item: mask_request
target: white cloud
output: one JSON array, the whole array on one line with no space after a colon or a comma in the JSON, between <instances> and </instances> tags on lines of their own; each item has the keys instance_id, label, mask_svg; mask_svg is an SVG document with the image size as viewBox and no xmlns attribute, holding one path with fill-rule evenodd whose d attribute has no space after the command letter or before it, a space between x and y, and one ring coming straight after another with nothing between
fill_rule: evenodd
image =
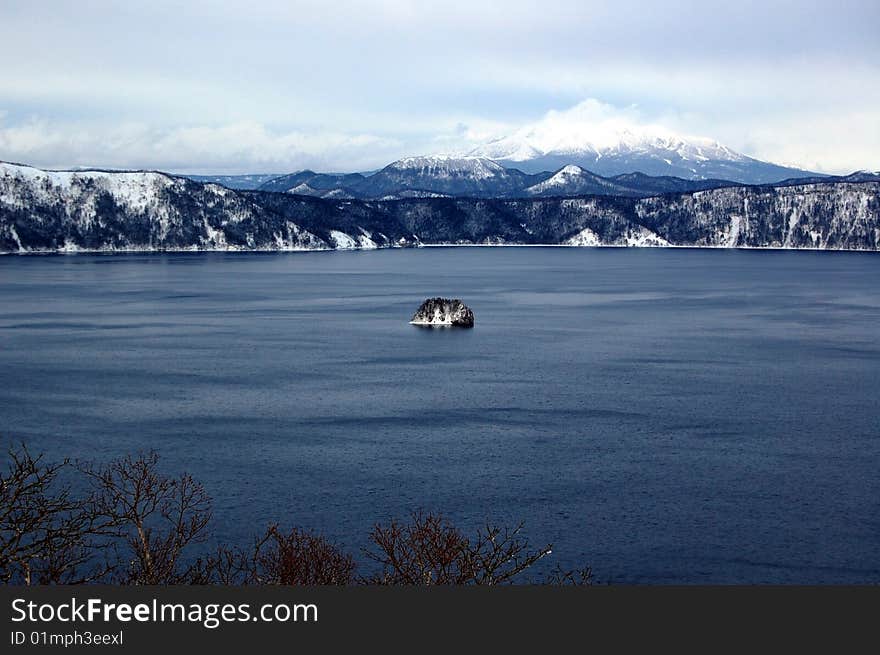
<instances>
[{"instance_id":1,"label":"white cloud","mask_svg":"<svg viewBox=\"0 0 880 655\"><path fill-rule=\"evenodd\" d=\"M880 111L872 108L846 113L770 114L759 124L735 118L720 125L701 112L678 113L670 111L656 117L634 105L618 107L591 98L566 109L551 109L530 122L517 123L468 118L466 122L438 122L432 132L430 122L421 121L417 127L426 133L412 132L401 136L319 130L276 130L254 121L240 121L217 125L196 125L162 128L139 122L118 124L31 119L11 125L0 109L0 159L56 168L77 167L146 168L188 173L286 172L306 168L328 171L372 170L403 156L417 154L467 152L482 144L512 134L527 135L528 141L547 151L578 139L600 145L625 133L677 134L713 138L736 150L763 160L829 173L846 173L859 168L880 170Z\"/></svg>"},{"instance_id":2,"label":"white cloud","mask_svg":"<svg viewBox=\"0 0 880 655\"><path fill-rule=\"evenodd\" d=\"M637 105L636 121L661 124L679 132L704 134L754 156L843 169L879 166L880 138L872 127L880 102L880 5L874 0L739 2L680 0L671 3L603 2L584 0L449 0L433 3L398 0L352 1L290 0L123 3L104 1L74 3L7 0L0 4L0 44L16 57L0 73L0 99L6 112L0 158L39 156L41 164L81 163L128 166L173 164L197 169L244 168L257 165L373 167L396 155L468 146L540 119L549 109L571 107L584 98L601 98L624 118ZM357 134L379 139L371 144L359 143ZM245 141L228 145L221 140L239 135Z\"/></svg>"},{"instance_id":3,"label":"white cloud","mask_svg":"<svg viewBox=\"0 0 880 655\"><path fill-rule=\"evenodd\" d=\"M565 110L550 110L537 122L522 127L517 131L541 151L557 151L571 143L590 143L600 148L614 145L626 134L639 134L643 132L672 136L672 132L663 126L650 124L645 121L635 105L619 108L591 97Z\"/></svg>"},{"instance_id":4,"label":"white cloud","mask_svg":"<svg viewBox=\"0 0 880 655\"><path fill-rule=\"evenodd\" d=\"M793 165L815 171L836 174L846 174L858 169L880 171L880 109L837 112L833 114L804 114L778 117L764 125L741 125L747 140L743 147L756 157L787 165Z\"/></svg>"},{"instance_id":5,"label":"white cloud","mask_svg":"<svg viewBox=\"0 0 880 655\"><path fill-rule=\"evenodd\" d=\"M74 167L145 168L181 172L233 173L242 172L285 172L308 167L323 170L371 168L384 163L398 154L401 145L399 141L370 134L349 134L325 132L273 131L258 123L248 121L216 126L195 126L161 129L135 123L112 127L105 125L54 123L43 120L32 120L19 125L7 126L0 124L0 152L5 159L50 167Z\"/></svg>"},{"instance_id":6,"label":"white cloud","mask_svg":"<svg viewBox=\"0 0 880 655\"><path fill-rule=\"evenodd\" d=\"M572 143L590 144L600 147L616 144L622 138L637 138L642 135L695 138L715 140L741 153L771 162L827 173L849 173L857 168L880 169L880 110L872 107L859 111L803 111L794 115L787 112L768 112L759 123L733 115L723 124L715 123L710 115L698 112L681 113L669 111L654 115L635 105L618 107L591 97L567 109L549 110L534 121L518 125L494 124L492 130L472 130L463 124L457 132L448 134L442 140L447 143L458 142L463 152L498 137L511 136L514 143L527 143L540 151L557 151Z\"/></svg>"}]
</instances>

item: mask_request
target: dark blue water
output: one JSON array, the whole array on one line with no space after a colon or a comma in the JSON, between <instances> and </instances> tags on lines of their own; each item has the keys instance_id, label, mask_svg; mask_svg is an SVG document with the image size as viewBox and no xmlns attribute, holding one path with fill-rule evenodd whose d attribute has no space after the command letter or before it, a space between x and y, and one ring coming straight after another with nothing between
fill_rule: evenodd
<instances>
[{"instance_id":1,"label":"dark blue water","mask_svg":"<svg viewBox=\"0 0 880 655\"><path fill-rule=\"evenodd\" d=\"M157 449L169 473L187 469L204 482L215 501L216 531L220 539L244 542L271 520L317 529L353 549L360 548L372 523L416 508L439 509L469 528L490 517L509 524L524 520L531 539L555 544L552 565L592 565L599 580L642 583L879 582L880 571L880 256L869 254L619 249L453 248L349 253L32 257L0 257L0 434L52 455L105 459L140 449ZM406 324L421 300L434 294L460 297L474 309L478 326L472 330L424 330Z\"/></svg>"}]
</instances>

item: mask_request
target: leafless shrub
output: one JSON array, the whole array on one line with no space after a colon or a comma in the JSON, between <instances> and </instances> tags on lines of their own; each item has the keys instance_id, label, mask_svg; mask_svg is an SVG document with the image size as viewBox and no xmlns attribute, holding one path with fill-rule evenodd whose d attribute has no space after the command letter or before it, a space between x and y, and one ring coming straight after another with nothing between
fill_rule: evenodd
<instances>
[{"instance_id":1,"label":"leafless shrub","mask_svg":"<svg viewBox=\"0 0 880 655\"><path fill-rule=\"evenodd\" d=\"M231 586L237 586L250 583L252 577L250 573L251 558L239 548L220 545L211 553L198 559L193 565L190 584L206 585L213 584Z\"/></svg>"},{"instance_id":2,"label":"leafless shrub","mask_svg":"<svg viewBox=\"0 0 880 655\"><path fill-rule=\"evenodd\" d=\"M588 567L574 570L564 570L557 566L550 574L546 580L546 584L560 586L591 586L593 582L592 568Z\"/></svg>"},{"instance_id":3,"label":"leafless shrub","mask_svg":"<svg viewBox=\"0 0 880 655\"><path fill-rule=\"evenodd\" d=\"M356 565L352 556L340 550L322 536L295 528L288 533L283 532L275 525L270 525L264 534L256 539L249 550L220 546L210 555L202 559L196 567L199 572L193 581L200 584L244 585L349 585L356 583L355 574Z\"/></svg>"},{"instance_id":4,"label":"leafless shrub","mask_svg":"<svg viewBox=\"0 0 880 655\"><path fill-rule=\"evenodd\" d=\"M69 460L53 464L44 462L42 455L34 458L25 446L9 447L7 471L0 478L0 581L5 583L38 584L75 584L100 580L108 569L96 564L96 553L101 550L95 538L95 521L86 502L73 497L70 486L59 481L59 475L70 468Z\"/></svg>"},{"instance_id":5,"label":"leafless shrub","mask_svg":"<svg viewBox=\"0 0 880 655\"><path fill-rule=\"evenodd\" d=\"M104 466L84 466L80 469L92 480L95 489L91 502L91 513L101 521L101 533L117 536L127 547L127 566L120 566L117 571L117 582L135 584L174 584L187 583L200 576L195 560L187 562L187 546L204 540L211 515L211 501L201 484L187 474L174 478L162 475L158 470L159 457L154 451L136 457L128 456Z\"/></svg>"},{"instance_id":6,"label":"leafless shrub","mask_svg":"<svg viewBox=\"0 0 880 655\"><path fill-rule=\"evenodd\" d=\"M367 557L382 566L378 575L357 579L355 559L319 535L295 528L285 533L273 524L246 549L221 544L209 555L198 556L194 546L206 540L212 503L204 488L190 476L167 477L158 470L159 456L154 452L123 458L104 465L47 464L23 447L10 449L7 471L0 476L0 582L22 584L69 584L112 581L121 584L328 585L373 584L398 585L493 585L526 582L529 568L551 553L551 547L533 548L522 534L522 524L510 529L487 524L470 539L441 514L414 512L407 521L394 520L373 527ZM591 570L565 571L558 568L542 582L555 585L591 584ZM79 471L91 485L81 498L76 498L63 477Z\"/></svg>"},{"instance_id":7,"label":"leafless shrub","mask_svg":"<svg viewBox=\"0 0 880 655\"><path fill-rule=\"evenodd\" d=\"M372 581L379 584L424 585L440 585L463 584L472 578L468 555L469 544L467 538L440 514L416 512L412 514L409 522L405 524L393 518L387 525L377 524L370 533L370 540L379 551L367 551L367 557L382 565L382 573Z\"/></svg>"},{"instance_id":8,"label":"leafless shrub","mask_svg":"<svg viewBox=\"0 0 880 655\"><path fill-rule=\"evenodd\" d=\"M518 576L552 552L551 544L535 550L521 534L523 529L523 522L512 528L504 528L486 524L478 534L468 552L474 584L490 585L511 583Z\"/></svg>"},{"instance_id":9,"label":"leafless shrub","mask_svg":"<svg viewBox=\"0 0 880 655\"><path fill-rule=\"evenodd\" d=\"M355 564L352 556L341 551L325 538L299 529L294 529L287 533L282 532L273 524L255 545L249 566L250 582L258 584L305 585L347 585L354 581Z\"/></svg>"},{"instance_id":10,"label":"leafless shrub","mask_svg":"<svg viewBox=\"0 0 880 655\"><path fill-rule=\"evenodd\" d=\"M427 585L458 585L467 584L490 585L511 583L526 570L551 552L550 546L534 550L521 535L522 525L510 529L487 525L470 540L448 520L439 514L415 512L406 524L393 519L388 525L376 524L369 537L377 550L368 551L367 556L382 566L382 572L371 581L378 584Z\"/></svg>"}]
</instances>

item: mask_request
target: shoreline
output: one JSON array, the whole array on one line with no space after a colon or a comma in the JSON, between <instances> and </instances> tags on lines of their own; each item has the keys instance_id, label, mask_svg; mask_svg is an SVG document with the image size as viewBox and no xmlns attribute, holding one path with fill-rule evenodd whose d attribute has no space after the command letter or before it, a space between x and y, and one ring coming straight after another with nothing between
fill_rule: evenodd
<instances>
[{"instance_id":1,"label":"shoreline","mask_svg":"<svg viewBox=\"0 0 880 655\"><path fill-rule=\"evenodd\" d=\"M764 246L686 245L668 244L664 245L638 246L607 244L591 245L557 244L475 243L422 243L412 246L384 246L365 248L189 248L71 249L0 251L0 256L65 256L88 255L122 255L141 254L145 255L174 254L203 254L216 253L239 254L279 254L335 252L362 252L430 248L535 248L656 250L669 249L773 251L797 252L880 253L880 249L834 248L777 246Z\"/></svg>"}]
</instances>

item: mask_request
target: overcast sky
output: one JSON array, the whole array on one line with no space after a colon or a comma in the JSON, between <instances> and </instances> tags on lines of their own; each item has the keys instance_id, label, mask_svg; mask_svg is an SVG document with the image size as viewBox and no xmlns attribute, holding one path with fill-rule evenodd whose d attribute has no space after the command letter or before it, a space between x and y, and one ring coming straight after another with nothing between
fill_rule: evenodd
<instances>
[{"instance_id":1,"label":"overcast sky","mask_svg":"<svg viewBox=\"0 0 880 655\"><path fill-rule=\"evenodd\" d=\"M368 170L404 155L462 150L588 101L631 122L659 124L682 133L712 137L744 154L827 173L880 168L880 1L716 2L591 2L584 0L407 2L396 0L361 2L304 0L232 2L3 0L0 4L0 159L50 167L91 166L161 169L182 172L284 172L309 167L325 170Z\"/></svg>"}]
</instances>

